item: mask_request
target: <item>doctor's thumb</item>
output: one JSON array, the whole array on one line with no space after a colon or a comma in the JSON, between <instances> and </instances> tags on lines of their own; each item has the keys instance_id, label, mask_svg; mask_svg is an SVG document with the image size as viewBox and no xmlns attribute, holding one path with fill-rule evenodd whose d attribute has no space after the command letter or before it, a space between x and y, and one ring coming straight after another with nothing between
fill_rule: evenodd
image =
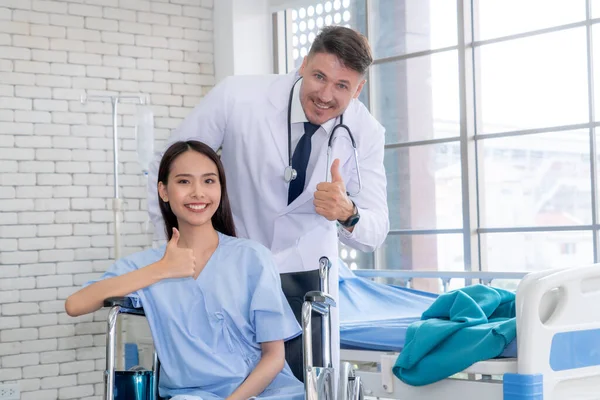
<instances>
[{"instance_id":1,"label":"doctor's thumb","mask_svg":"<svg viewBox=\"0 0 600 400\"><path fill-rule=\"evenodd\" d=\"M335 159L332 164L331 167L331 175L332 183L335 182L343 182L343 179L339 171L339 167L340 161L339 159Z\"/></svg>"}]
</instances>

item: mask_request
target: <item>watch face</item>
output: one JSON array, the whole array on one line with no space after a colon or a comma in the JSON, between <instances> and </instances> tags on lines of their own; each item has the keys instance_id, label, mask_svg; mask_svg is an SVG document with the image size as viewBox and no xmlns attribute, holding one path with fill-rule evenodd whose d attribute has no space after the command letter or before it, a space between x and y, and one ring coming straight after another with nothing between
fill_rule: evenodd
<instances>
[{"instance_id":1,"label":"watch face","mask_svg":"<svg viewBox=\"0 0 600 400\"><path fill-rule=\"evenodd\" d=\"M351 216L347 221L344 221L343 226L347 227L351 227L355 225L359 221L360 217L357 213L356 215Z\"/></svg>"}]
</instances>

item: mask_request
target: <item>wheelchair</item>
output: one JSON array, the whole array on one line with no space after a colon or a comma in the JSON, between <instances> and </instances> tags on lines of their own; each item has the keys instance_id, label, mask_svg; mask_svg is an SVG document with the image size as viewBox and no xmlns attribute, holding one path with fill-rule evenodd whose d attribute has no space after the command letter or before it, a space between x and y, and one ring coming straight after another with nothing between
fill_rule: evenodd
<instances>
[{"instance_id":1,"label":"wheelchair","mask_svg":"<svg viewBox=\"0 0 600 400\"><path fill-rule=\"evenodd\" d=\"M302 327L302 335L285 342L286 360L295 376L304 383L306 400L363 400L363 390L361 381L350 364L345 362L341 364L338 371L332 364L331 333L331 318L330 309L336 306L335 300L329 294L328 279L331 262L327 257L321 257L317 270L282 274L281 279L283 292L289 303L291 308ZM155 350L153 357L152 371L142 370L116 371L115 362L117 320L120 314L144 316L144 310L133 306L131 299L125 298L109 298L104 301L104 306L109 308L107 324L106 349L106 369L104 375L104 400L169 400L159 397L158 387L159 383L160 361ZM337 394L334 389L336 372L339 377Z\"/></svg>"}]
</instances>

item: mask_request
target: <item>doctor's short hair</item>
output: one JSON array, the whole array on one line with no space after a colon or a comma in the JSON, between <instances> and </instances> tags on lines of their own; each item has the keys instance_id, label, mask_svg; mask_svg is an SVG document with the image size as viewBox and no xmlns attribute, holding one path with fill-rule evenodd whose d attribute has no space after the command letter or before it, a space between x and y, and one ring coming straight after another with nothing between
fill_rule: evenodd
<instances>
[{"instance_id":1,"label":"doctor's short hair","mask_svg":"<svg viewBox=\"0 0 600 400\"><path fill-rule=\"evenodd\" d=\"M167 185L169 176L173 162L182 154L188 151L195 151L209 158L217 167L218 175L221 191L221 198L219 206L211 219L214 229L226 235L235 237L236 234L234 221L227 192L226 178L224 168L219 156L211 147L199 141L191 140L174 142L165 152L161 160L158 171L157 181ZM173 227L179 229L177 218L171 209L169 203L163 201L158 193L158 201L160 210L164 220L165 230L168 240L171 240L173 233Z\"/></svg>"},{"instance_id":2,"label":"doctor's short hair","mask_svg":"<svg viewBox=\"0 0 600 400\"><path fill-rule=\"evenodd\" d=\"M335 55L343 64L346 67L356 71L364 75L373 61L370 45L364 36L355 30L341 26L328 26L323 28L315 38L308 54L309 58L315 54L320 53L326 53Z\"/></svg>"}]
</instances>

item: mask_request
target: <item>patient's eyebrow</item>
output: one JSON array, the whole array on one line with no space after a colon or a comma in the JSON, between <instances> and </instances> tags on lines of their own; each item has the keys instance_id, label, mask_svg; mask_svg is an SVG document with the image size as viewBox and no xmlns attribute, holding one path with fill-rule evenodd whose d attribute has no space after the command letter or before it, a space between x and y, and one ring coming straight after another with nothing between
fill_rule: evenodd
<instances>
[{"instance_id":1,"label":"patient's eyebrow","mask_svg":"<svg viewBox=\"0 0 600 400\"><path fill-rule=\"evenodd\" d=\"M180 177L194 177L194 175L193 174L185 173L180 173L175 176L175 178ZM208 172L201 175L202 177L213 176L218 176L217 173L212 172Z\"/></svg>"}]
</instances>

